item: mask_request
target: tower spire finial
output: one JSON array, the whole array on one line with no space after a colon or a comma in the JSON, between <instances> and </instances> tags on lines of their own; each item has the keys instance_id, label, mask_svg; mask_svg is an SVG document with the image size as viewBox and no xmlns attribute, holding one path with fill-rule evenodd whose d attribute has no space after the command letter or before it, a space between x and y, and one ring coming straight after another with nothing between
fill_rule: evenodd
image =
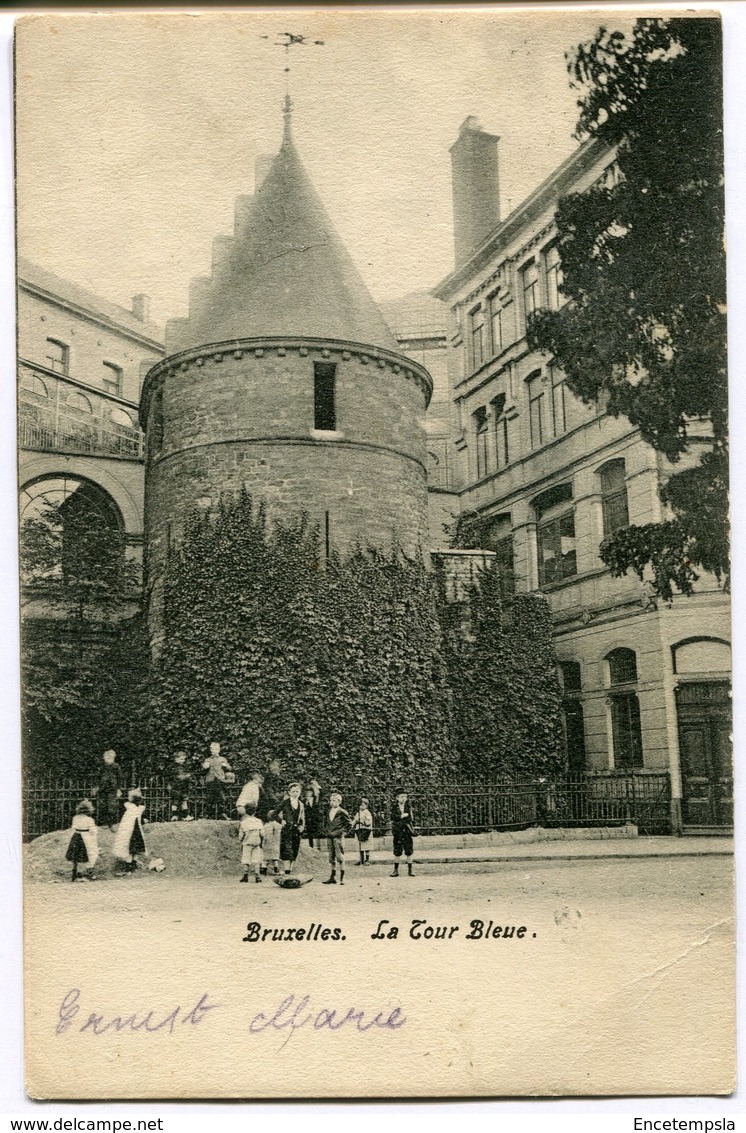
<instances>
[{"instance_id":1,"label":"tower spire finial","mask_svg":"<svg viewBox=\"0 0 746 1133\"><path fill-rule=\"evenodd\" d=\"M285 51L285 65L284 69L285 79L285 95L283 107L284 125L284 140L288 141L291 136L291 131L293 104L290 94L290 76L291 72L289 51L291 47L303 45L312 45L323 46L325 41L321 40L311 40L305 35L288 32L279 33L281 39L275 41L275 45L283 47ZM269 35L262 35L262 39L269 39Z\"/></svg>"}]
</instances>

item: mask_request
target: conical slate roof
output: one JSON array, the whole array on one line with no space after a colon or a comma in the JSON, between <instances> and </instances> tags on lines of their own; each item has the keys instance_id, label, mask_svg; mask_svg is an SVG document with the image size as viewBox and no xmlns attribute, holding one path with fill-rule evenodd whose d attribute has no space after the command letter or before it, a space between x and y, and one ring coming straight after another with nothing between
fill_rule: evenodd
<instances>
[{"instance_id":1,"label":"conical slate roof","mask_svg":"<svg viewBox=\"0 0 746 1133\"><path fill-rule=\"evenodd\" d=\"M169 353L211 343L267 336L309 337L350 341L397 351L397 343L333 226L301 162L287 123L282 146L233 241L224 242L213 266L213 277L200 283L194 293L188 319L174 321L169 328L167 347Z\"/></svg>"}]
</instances>

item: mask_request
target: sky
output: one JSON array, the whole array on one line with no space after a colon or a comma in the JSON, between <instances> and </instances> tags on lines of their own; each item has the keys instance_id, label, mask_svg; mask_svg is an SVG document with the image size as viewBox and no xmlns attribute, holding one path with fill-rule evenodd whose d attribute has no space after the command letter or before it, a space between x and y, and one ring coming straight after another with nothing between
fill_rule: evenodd
<instances>
[{"instance_id":1,"label":"sky","mask_svg":"<svg viewBox=\"0 0 746 1133\"><path fill-rule=\"evenodd\" d=\"M149 293L155 320L186 314L190 278L210 273L212 238L232 231L234 198L253 191L255 157L276 151L281 139L285 52L275 44L285 30L325 41L291 49L295 141L311 178L373 295L379 300L434 286L453 266L449 149L465 116L475 114L486 130L500 135L501 209L504 217L573 150L577 94L569 88L564 51L592 36L601 21L629 27L629 18L609 12L339 12L313 13L303 9L276 13L241 12L163 15L138 13L69 14L21 20L17 40L17 182L19 254L126 307L137 292Z\"/></svg>"}]
</instances>

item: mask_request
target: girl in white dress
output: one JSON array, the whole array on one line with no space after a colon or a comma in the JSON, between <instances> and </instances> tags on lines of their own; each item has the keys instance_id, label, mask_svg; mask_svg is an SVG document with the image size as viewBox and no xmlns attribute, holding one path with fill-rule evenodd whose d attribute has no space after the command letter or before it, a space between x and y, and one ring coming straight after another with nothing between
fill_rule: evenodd
<instances>
[{"instance_id":1,"label":"girl in white dress","mask_svg":"<svg viewBox=\"0 0 746 1133\"><path fill-rule=\"evenodd\" d=\"M124 813L121 819L113 845L113 855L127 873L137 869L136 857L140 854L144 856L147 852L142 829L142 818L145 808L143 797L139 789L131 789L128 794L128 799L124 806Z\"/></svg>"},{"instance_id":2,"label":"girl in white dress","mask_svg":"<svg viewBox=\"0 0 746 1133\"><path fill-rule=\"evenodd\" d=\"M72 881L89 879L94 881L93 869L99 857L98 834L93 816L94 810L93 805L87 798L78 804L71 825L71 836L66 855L66 860L72 863Z\"/></svg>"}]
</instances>

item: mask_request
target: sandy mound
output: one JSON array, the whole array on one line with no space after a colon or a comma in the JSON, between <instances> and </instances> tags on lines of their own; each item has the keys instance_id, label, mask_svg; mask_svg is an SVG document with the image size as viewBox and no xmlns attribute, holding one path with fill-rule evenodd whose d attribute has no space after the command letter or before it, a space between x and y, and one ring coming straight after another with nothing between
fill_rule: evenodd
<instances>
[{"instance_id":1,"label":"sandy mound","mask_svg":"<svg viewBox=\"0 0 746 1133\"><path fill-rule=\"evenodd\" d=\"M150 858L162 858L166 867L164 872L156 873L145 868L138 870L136 878L155 883L169 877L193 878L200 877L239 877L242 871L237 822L210 820L200 820L190 823L144 824L144 835ZM24 872L28 882L70 882L71 866L64 859L71 835L69 830L53 832L36 838L24 847ZM113 878L115 862L111 852L115 835L105 827L99 829L99 845L101 853L95 872L99 879ZM294 871L299 874L322 874L327 868L326 853L311 850L304 841Z\"/></svg>"}]
</instances>

